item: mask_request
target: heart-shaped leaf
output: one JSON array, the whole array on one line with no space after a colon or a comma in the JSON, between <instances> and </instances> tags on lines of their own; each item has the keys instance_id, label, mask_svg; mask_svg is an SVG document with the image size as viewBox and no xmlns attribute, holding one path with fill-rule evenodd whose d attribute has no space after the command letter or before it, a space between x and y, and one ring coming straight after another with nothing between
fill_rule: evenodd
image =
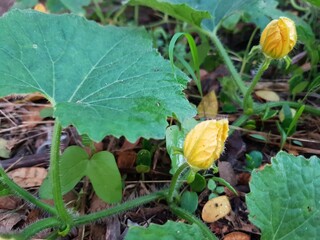
<instances>
[{"instance_id":1,"label":"heart-shaped leaf","mask_svg":"<svg viewBox=\"0 0 320 240\"><path fill-rule=\"evenodd\" d=\"M29 10L14 10L0 18L0 97L14 93L42 92L52 104L54 109L54 117L58 118L63 126L74 125L81 134L88 134L91 139L99 141L107 135L124 136L133 141L140 137L149 138L163 138L167 124L166 118L174 114L180 119L193 116L195 111L185 98L182 92L188 81L187 76L178 70L174 73L169 62L163 59L152 47L152 40L144 29L119 28L112 26L104 27L96 23L74 15L55 15L45 14Z\"/></svg>"},{"instance_id":2,"label":"heart-shaped leaf","mask_svg":"<svg viewBox=\"0 0 320 240\"><path fill-rule=\"evenodd\" d=\"M251 193L247 195L246 201L250 212L249 219L262 230L262 239L281 239L285 240L298 239L317 239L320 233L319 223L320 215L320 159L315 156L307 159L302 156L296 157L285 152L279 152L272 160L272 164L266 167L261 171L253 171L250 183Z\"/></svg>"},{"instance_id":3,"label":"heart-shaped leaf","mask_svg":"<svg viewBox=\"0 0 320 240\"><path fill-rule=\"evenodd\" d=\"M114 157L111 152L102 151L95 154L90 158L84 149L78 146L69 146L63 153L61 157L60 164L61 183L62 193L64 194L73 189L76 185L84 176L88 176L97 195L106 202L111 203L115 203L120 201L122 196L122 186L121 177ZM40 187L40 197L46 199L53 199L52 190L52 181L50 176L48 176Z\"/></svg>"}]
</instances>

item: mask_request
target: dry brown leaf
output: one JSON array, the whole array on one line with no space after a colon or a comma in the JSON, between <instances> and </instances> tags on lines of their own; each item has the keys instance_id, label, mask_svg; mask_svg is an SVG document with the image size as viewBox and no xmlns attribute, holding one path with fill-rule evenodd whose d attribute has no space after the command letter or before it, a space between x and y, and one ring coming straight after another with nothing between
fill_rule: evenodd
<instances>
[{"instance_id":1,"label":"dry brown leaf","mask_svg":"<svg viewBox=\"0 0 320 240\"><path fill-rule=\"evenodd\" d=\"M225 236L223 239L224 240L249 240L252 238L249 235L242 232L234 232L230 233L226 235Z\"/></svg>"},{"instance_id":2,"label":"dry brown leaf","mask_svg":"<svg viewBox=\"0 0 320 240\"><path fill-rule=\"evenodd\" d=\"M132 168L134 165L136 160L137 154L135 151L129 150L130 151L126 151L120 152L118 153L117 162L119 168Z\"/></svg>"},{"instance_id":3,"label":"dry brown leaf","mask_svg":"<svg viewBox=\"0 0 320 240\"><path fill-rule=\"evenodd\" d=\"M208 201L204 206L202 212L202 217L203 221L210 223L214 222L227 215L231 210L231 208L229 200L226 196L219 196Z\"/></svg>"},{"instance_id":4,"label":"dry brown leaf","mask_svg":"<svg viewBox=\"0 0 320 240\"><path fill-rule=\"evenodd\" d=\"M233 186L236 186L237 182L237 180L236 175L230 162L222 161L221 160L218 164L219 170L219 176L225 180Z\"/></svg>"},{"instance_id":5,"label":"dry brown leaf","mask_svg":"<svg viewBox=\"0 0 320 240\"><path fill-rule=\"evenodd\" d=\"M8 172L8 176L17 184L21 187L23 188L34 187L40 186L47 175L47 170L44 168L36 167L32 167L28 168L26 167L24 168L19 168Z\"/></svg>"},{"instance_id":6,"label":"dry brown leaf","mask_svg":"<svg viewBox=\"0 0 320 240\"><path fill-rule=\"evenodd\" d=\"M213 118L217 115L219 106L218 103L216 95L214 91L210 91L208 94L203 97L198 107L198 114L200 118L205 117Z\"/></svg>"},{"instance_id":7,"label":"dry brown leaf","mask_svg":"<svg viewBox=\"0 0 320 240\"><path fill-rule=\"evenodd\" d=\"M0 213L0 233L10 232L15 225L20 221L21 221L23 217L21 214L15 213Z\"/></svg>"},{"instance_id":8,"label":"dry brown leaf","mask_svg":"<svg viewBox=\"0 0 320 240\"><path fill-rule=\"evenodd\" d=\"M270 101L275 102L280 101L280 97L279 96L276 92L269 90L259 90L255 92L256 96L266 101Z\"/></svg>"},{"instance_id":9,"label":"dry brown leaf","mask_svg":"<svg viewBox=\"0 0 320 240\"><path fill-rule=\"evenodd\" d=\"M0 197L0 209L6 209L11 210L15 209L19 206L21 201L18 197L12 196L7 196L3 197Z\"/></svg>"}]
</instances>

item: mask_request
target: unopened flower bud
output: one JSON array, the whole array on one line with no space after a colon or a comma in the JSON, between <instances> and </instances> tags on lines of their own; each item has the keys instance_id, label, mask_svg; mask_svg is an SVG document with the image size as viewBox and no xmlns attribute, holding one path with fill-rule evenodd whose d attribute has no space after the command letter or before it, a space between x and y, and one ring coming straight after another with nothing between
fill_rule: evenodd
<instances>
[{"instance_id":1,"label":"unopened flower bud","mask_svg":"<svg viewBox=\"0 0 320 240\"><path fill-rule=\"evenodd\" d=\"M291 19L285 17L281 17L277 20L272 20L265 28L262 33L260 40L260 45L264 54L269 57L275 59L279 59L284 57L292 50L296 43L297 39L297 34L295 24Z\"/></svg>"},{"instance_id":2,"label":"unopened flower bud","mask_svg":"<svg viewBox=\"0 0 320 240\"><path fill-rule=\"evenodd\" d=\"M219 158L224 149L224 145L228 135L229 128L227 119L223 119L221 120L210 120L202 122L196 125L187 135L184 144L183 148L184 156L189 165L195 170L206 169L210 168L214 162Z\"/></svg>"}]
</instances>

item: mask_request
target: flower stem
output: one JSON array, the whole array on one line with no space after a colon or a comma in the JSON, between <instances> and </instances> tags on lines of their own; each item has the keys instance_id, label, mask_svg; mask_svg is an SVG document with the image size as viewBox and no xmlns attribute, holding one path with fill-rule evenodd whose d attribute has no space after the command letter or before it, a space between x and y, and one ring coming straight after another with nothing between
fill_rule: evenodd
<instances>
[{"instance_id":1,"label":"flower stem","mask_svg":"<svg viewBox=\"0 0 320 240\"><path fill-rule=\"evenodd\" d=\"M188 163L185 162L177 169L173 176L170 186L169 192L167 196L167 199L168 203L172 203L173 201L175 191L177 187L179 178L182 173L185 169L189 167Z\"/></svg>"},{"instance_id":2,"label":"flower stem","mask_svg":"<svg viewBox=\"0 0 320 240\"><path fill-rule=\"evenodd\" d=\"M229 70L231 75L235 81L239 89L244 96L246 92L246 90L247 88L242 80L240 75L236 69L229 56L227 52L217 35L217 31L218 27L216 27L214 31L210 32L201 28L202 27L197 27L198 31L199 31L208 36L212 41L216 47L220 55L224 61Z\"/></svg>"},{"instance_id":3,"label":"flower stem","mask_svg":"<svg viewBox=\"0 0 320 240\"><path fill-rule=\"evenodd\" d=\"M35 197L27 191L19 186L9 178L1 166L0 168L0 175L1 179L0 180L6 185L15 193L21 197L23 199L31 203L47 212L52 215L57 215L57 213L56 209L47 204L46 204Z\"/></svg>"},{"instance_id":4,"label":"flower stem","mask_svg":"<svg viewBox=\"0 0 320 240\"><path fill-rule=\"evenodd\" d=\"M53 196L55 207L57 211L58 215L61 219L67 226L68 229L68 225L72 222L71 216L68 213L63 201L62 190L61 192L60 171L60 157L59 152L60 144L60 140L62 129L60 122L56 119L54 126L50 156L50 168L52 180L52 186Z\"/></svg>"},{"instance_id":5,"label":"flower stem","mask_svg":"<svg viewBox=\"0 0 320 240\"><path fill-rule=\"evenodd\" d=\"M197 225L202 231L204 235L206 240L217 240L217 238L202 221L187 211L179 207L175 204L170 204L170 208L173 213L179 217L184 219L188 221L189 223L193 223Z\"/></svg>"},{"instance_id":6,"label":"flower stem","mask_svg":"<svg viewBox=\"0 0 320 240\"><path fill-rule=\"evenodd\" d=\"M251 93L252 93L256 85L261 78L262 75L267 68L268 68L271 61L271 58L267 58L267 56L264 61L260 66L255 76L254 77L252 82L246 92L244 98L243 106L245 114L251 115L253 112L253 102L251 97Z\"/></svg>"},{"instance_id":7,"label":"flower stem","mask_svg":"<svg viewBox=\"0 0 320 240\"><path fill-rule=\"evenodd\" d=\"M167 190L163 190L163 191L156 192L151 194L134 199L123 203L108 209L94 213L74 218L73 224L74 226L79 225L86 224L100 219L126 211L131 209L158 199L165 198L165 196L167 192Z\"/></svg>"}]
</instances>

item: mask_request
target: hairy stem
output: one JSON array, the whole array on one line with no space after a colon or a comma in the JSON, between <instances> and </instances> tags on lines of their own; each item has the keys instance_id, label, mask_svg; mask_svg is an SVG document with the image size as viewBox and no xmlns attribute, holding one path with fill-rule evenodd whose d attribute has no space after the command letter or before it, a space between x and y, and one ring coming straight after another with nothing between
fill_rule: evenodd
<instances>
[{"instance_id":1,"label":"hairy stem","mask_svg":"<svg viewBox=\"0 0 320 240\"><path fill-rule=\"evenodd\" d=\"M244 112L249 115L253 113L253 102L251 97L251 93L252 93L256 85L259 81L260 80L262 75L267 68L268 68L271 61L271 59L266 57L264 61L260 66L250 85L245 94L243 104Z\"/></svg>"},{"instance_id":2,"label":"hairy stem","mask_svg":"<svg viewBox=\"0 0 320 240\"><path fill-rule=\"evenodd\" d=\"M12 191L18 195L23 199L31 203L45 211L52 215L57 215L57 213L56 209L47 204L46 204L38 199L27 191L19 186L9 178L1 166L0 168L0 173L1 179L5 185L7 185Z\"/></svg>"},{"instance_id":3,"label":"hairy stem","mask_svg":"<svg viewBox=\"0 0 320 240\"><path fill-rule=\"evenodd\" d=\"M61 221L59 219L55 218L47 218L45 219L39 220L23 229L23 231L18 234L17 239L23 239L27 240L30 239L38 233L45 229L54 227L58 227L61 225Z\"/></svg>"},{"instance_id":4,"label":"hairy stem","mask_svg":"<svg viewBox=\"0 0 320 240\"><path fill-rule=\"evenodd\" d=\"M217 35L217 27L214 31L210 32L199 27L196 29L209 37L212 41L216 47L220 55L224 61L229 70L231 75L235 81L239 89L243 95L245 95L247 87L245 85L239 73L236 69L229 56L227 52Z\"/></svg>"},{"instance_id":5,"label":"hairy stem","mask_svg":"<svg viewBox=\"0 0 320 240\"><path fill-rule=\"evenodd\" d=\"M176 171L173 176L170 186L169 192L167 198L168 203L169 203L173 202L174 194L177 187L178 181L180 176L185 169L189 167L188 163L183 163Z\"/></svg>"},{"instance_id":6,"label":"hairy stem","mask_svg":"<svg viewBox=\"0 0 320 240\"><path fill-rule=\"evenodd\" d=\"M62 129L60 122L56 119L53 132L51 149L50 156L50 168L52 180L52 186L53 196L55 207L57 211L58 215L61 219L66 225L70 225L70 224L72 220L65 207L62 194L60 176L60 157L59 152L60 144L60 140Z\"/></svg>"},{"instance_id":7,"label":"hairy stem","mask_svg":"<svg viewBox=\"0 0 320 240\"><path fill-rule=\"evenodd\" d=\"M79 225L86 224L109 216L118 214L120 213L131 209L158 199L165 198L166 193L168 192L167 190L163 190L163 191L156 192L151 194L134 199L123 203L108 209L94 213L74 218L73 224L74 226Z\"/></svg>"},{"instance_id":8,"label":"hairy stem","mask_svg":"<svg viewBox=\"0 0 320 240\"><path fill-rule=\"evenodd\" d=\"M188 221L189 223L193 223L197 225L202 231L204 235L206 240L217 240L217 238L202 221L187 211L181 208L174 204L170 204L170 208L173 213L179 217L184 219Z\"/></svg>"}]
</instances>

